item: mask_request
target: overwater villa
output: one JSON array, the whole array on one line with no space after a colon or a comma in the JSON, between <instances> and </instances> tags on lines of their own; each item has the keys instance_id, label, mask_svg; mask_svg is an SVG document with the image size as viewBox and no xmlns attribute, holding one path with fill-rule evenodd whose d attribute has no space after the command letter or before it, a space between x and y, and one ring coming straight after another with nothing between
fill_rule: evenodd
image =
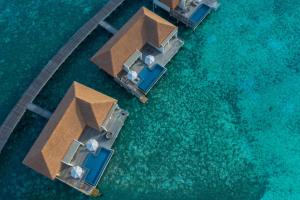
<instances>
[{"instance_id":1,"label":"overwater villa","mask_svg":"<svg viewBox=\"0 0 300 200\"><path fill-rule=\"evenodd\" d=\"M117 137L129 113L119 108L116 100L76 82L71 86L44 128L25 158L23 163L37 172L53 180L57 179L82 192L88 195L98 194L96 187L101 177L113 154L112 145Z\"/></svg>"},{"instance_id":2,"label":"overwater villa","mask_svg":"<svg viewBox=\"0 0 300 200\"><path fill-rule=\"evenodd\" d=\"M217 0L153 0L153 2L154 8L158 7L168 12L169 12L170 16L173 17L187 26L194 29L207 17L212 10L216 10L219 6L219 4Z\"/></svg>"},{"instance_id":3,"label":"overwater villa","mask_svg":"<svg viewBox=\"0 0 300 200\"><path fill-rule=\"evenodd\" d=\"M141 102L145 103L147 99L146 95L166 71L165 66L179 50L182 47L183 43L177 36L178 28L149 10L145 8L141 8L104 46L91 58L92 62L93 62L110 75L122 86L135 96L138 97Z\"/></svg>"}]
</instances>

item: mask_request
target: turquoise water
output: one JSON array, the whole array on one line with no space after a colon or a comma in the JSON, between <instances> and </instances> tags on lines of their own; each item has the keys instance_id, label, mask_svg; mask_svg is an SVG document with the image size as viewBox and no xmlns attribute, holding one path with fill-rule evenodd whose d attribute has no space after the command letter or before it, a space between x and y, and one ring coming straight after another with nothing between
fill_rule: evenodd
<instances>
[{"instance_id":1,"label":"turquoise water","mask_svg":"<svg viewBox=\"0 0 300 200\"><path fill-rule=\"evenodd\" d=\"M189 199L212 200L300 200L300 63L300 2L296 0L238 0L223 0L220 9L214 13L193 32L180 25L180 35L185 42L185 46L169 64L167 73L158 83L149 94L149 104L143 105L121 88L110 78L88 60L111 36L99 27L68 60L50 81L34 103L53 111L74 79L118 99L121 106L129 111L130 115L114 147L115 153L98 187L105 194L100 199ZM26 88L59 47L88 19L107 1L101 0L9 0L0 0L0 121L2 121ZM23 118L0 156L0 199L90 199L58 181L51 181L22 165L23 159L47 121L28 112ZM142 5L152 6L149 1L129 0L108 20L118 28Z\"/></svg>"}]
</instances>

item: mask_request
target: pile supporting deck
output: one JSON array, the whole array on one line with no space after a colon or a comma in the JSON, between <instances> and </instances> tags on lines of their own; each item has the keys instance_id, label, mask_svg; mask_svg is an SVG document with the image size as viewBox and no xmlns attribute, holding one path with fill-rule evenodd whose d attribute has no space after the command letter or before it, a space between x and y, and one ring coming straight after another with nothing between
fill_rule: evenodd
<instances>
[{"instance_id":1,"label":"pile supporting deck","mask_svg":"<svg viewBox=\"0 0 300 200\"><path fill-rule=\"evenodd\" d=\"M59 68L74 51L88 36L93 31L97 28L100 22L104 20L126 0L109 0L107 4L94 16L79 29L67 42L47 64L40 73L34 80L14 107L8 115L0 128L0 154L10 136L17 125L28 108L28 106L35 99L42 89Z\"/></svg>"}]
</instances>

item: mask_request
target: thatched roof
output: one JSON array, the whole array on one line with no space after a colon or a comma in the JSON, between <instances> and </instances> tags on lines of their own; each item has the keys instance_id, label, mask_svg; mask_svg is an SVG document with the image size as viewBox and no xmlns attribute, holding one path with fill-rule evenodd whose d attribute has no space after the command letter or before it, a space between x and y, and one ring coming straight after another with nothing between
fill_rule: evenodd
<instances>
[{"instance_id":1,"label":"thatched roof","mask_svg":"<svg viewBox=\"0 0 300 200\"><path fill-rule=\"evenodd\" d=\"M179 5L180 1L181 0L160 0L161 2L165 4L172 9L174 9Z\"/></svg>"},{"instance_id":2,"label":"thatched roof","mask_svg":"<svg viewBox=\"0 0 300 200\"><path fill-rule=\"evenodd\" d=\"M146 8L142 8L110 39L94 56L93 56L91 60L102 69L112 76L116 76L122 69L123 65L126 61L135 51L140 49L147 43L148 43L158 48L177 27L157 15Z\"/></svg>"},{"instance_id":3,"label":"thatched roof","mask_svg":"<svg viewBox=\"0 0 300 200\"><path fill-rule=\"evenodd\" d=\"M112 107L117 101L114 99L76 82L74 82L67 92L55 111L42 131L40 135L24 159L23 163L29 167L51 179L55 179L61 168L61 162L64 156L74 139L79 139L85 127L88 126L98 130L100 125L103 123Z\"/></svg>"}]
</instances>

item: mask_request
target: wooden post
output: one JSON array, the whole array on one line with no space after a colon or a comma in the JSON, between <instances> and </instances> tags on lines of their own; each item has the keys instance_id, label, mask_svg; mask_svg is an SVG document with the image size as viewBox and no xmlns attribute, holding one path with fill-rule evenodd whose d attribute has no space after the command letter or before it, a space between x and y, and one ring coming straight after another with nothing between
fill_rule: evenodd
<instances>
[{"instance_id":1,"label":"wooden post","mask_svg":"<svg viewBox=\"0 0 300 200\"><path fill-rule=\"evenodd\" d=\"M98 197L104 195L98 190L100 189L94 188L92 192L91 191L91 196L94 197Z\"/></svg>"}]
</instances>

